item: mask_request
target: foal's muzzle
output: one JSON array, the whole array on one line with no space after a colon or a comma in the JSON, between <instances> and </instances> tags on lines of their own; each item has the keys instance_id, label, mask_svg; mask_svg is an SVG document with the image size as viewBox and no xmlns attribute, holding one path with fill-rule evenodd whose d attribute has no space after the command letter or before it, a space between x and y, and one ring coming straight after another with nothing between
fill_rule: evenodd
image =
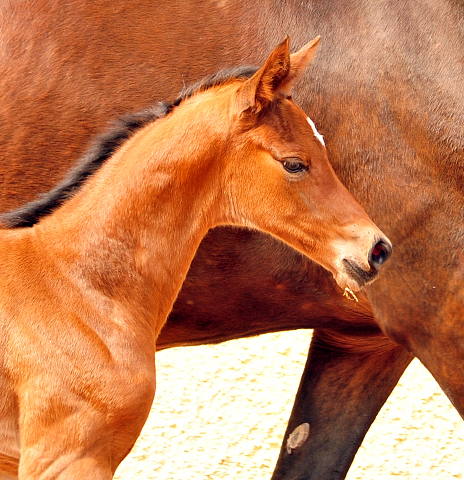
<instances>
[{"instance_id":1,"label":"foal's muzzle","mask_svg":"<svg viewBox=\"0 0 464 480\"><path fill-rule=\"evenodd\" d=\"M392 251L392 246L390 242L385 239L380 239L372 248L369 253L368 261L370 266L373 271L378 271L382 265L386 262L391 255Z\"/></svg>"},{"instance_id":2,"label":"foal's muzzle","mask_svg":"<svg viewBox=\"0 0 464 480\"><path fill-rule=\"evenodd\" d=\"M367 261L364 265L359 264L352 259L344 259L343 262L345 266L345 271L356 283L358 288L359 288L373 281L377 276L381 267L391 255L392 251L392 246L388 239L382 237L379 241L378 238L369 251Z\"/></svg>"}]
</instances>

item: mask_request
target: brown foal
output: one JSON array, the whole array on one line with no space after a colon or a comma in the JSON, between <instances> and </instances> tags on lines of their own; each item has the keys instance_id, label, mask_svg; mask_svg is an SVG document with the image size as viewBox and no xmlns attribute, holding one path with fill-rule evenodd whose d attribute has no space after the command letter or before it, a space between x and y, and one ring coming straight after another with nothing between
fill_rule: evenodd
<instances>
[{"instance_id":1,"label":"brown foal","mask_svg":"<svg viewBox=\"0 0 464 480\"><path fill-rule=\"evenodd\" d=\"M109 479L135 443L149 412L155 392L155 342L171 309L200 242L210 228L222 224L241 225L270 232L331 271L341 288L355 291L373 279L392 249L388 240L335 176L327 158L326 149L311 122L290 97L290 88L313 56L318 38L290 56L288 38L273 50L263 67L251 74L239 69L227 76L221 73L187 91L179 101L145 114L150 121L142 122L127 141L115 141L116 149L85 182L85 170L76 171L68 178L79 177L73 190L71 180L34 205L44 216L34 227L0 230L0 389L0 469L5 478L38 479ZM96 149L88 164L94 169L102 152Z\"/></svg>"}]
</instances>

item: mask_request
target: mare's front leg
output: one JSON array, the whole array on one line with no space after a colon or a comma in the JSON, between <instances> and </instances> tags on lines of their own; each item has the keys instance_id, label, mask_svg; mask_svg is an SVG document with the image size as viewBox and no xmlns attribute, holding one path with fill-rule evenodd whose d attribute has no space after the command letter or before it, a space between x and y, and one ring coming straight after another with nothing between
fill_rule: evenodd
<instances>
[{"instance_id":1,"label":"mare's front leg","mask_svg":"<svg viewBox=\"0 0 464 480\"><path fill-rule=\"evenodd\" d=\"M357 331L353 329L353 335L333 331L315 330L311 344L309 354L280 454L273 476L273 480L340 480L345 478L355 455L373 421L413 357L407 350L390 341L378 331ZM307 422L310 426L309 438L302 445L288 453L287 448L287 439L296 427Z\"/></svg>"},{"instance_id":2,"label":"mare's front leg","mask_svg":"<svg viewBox=\"0 0 464 480\"><path fill-rule=\"evenodd\" d=\"M464 259L460 250L454 245L449 245L443 240L444 256L456 249L460 255L458 259L446 259L437 255L432 261L431 254L419 258L418 263L423 262L422 268L416 264L408 265L407 259L416 259L410 254L399 258L400 268L390 270L370 294L376 305L376 317L381 328L391 338L411 351L431 373L460 415L464 419L464 384L462 370L464 363L464 330L463 326L464 306ZM444 230L449 237L454 240L453 234ZM458 232L462 233L461 221Z\"/></svg>"}]
</instances>

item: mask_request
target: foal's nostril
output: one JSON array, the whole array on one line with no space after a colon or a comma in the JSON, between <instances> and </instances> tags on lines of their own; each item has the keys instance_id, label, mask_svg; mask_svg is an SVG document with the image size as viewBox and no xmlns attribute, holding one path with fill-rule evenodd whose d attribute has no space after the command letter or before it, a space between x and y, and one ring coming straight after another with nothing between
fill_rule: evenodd
<instances>
[{"instance_id":1,"label":"foal's nostril","mask_svg":"<svg viewBox=\"0 0 464 480\"><path fill-rule=\"evenodd\" d=\"M382 240L375 244L370 253L369 258L369 263L372 269L376 269L380 268L386 260L390 257L392 250L391 244L386 242Z\"/></svg>"}]
</instances>

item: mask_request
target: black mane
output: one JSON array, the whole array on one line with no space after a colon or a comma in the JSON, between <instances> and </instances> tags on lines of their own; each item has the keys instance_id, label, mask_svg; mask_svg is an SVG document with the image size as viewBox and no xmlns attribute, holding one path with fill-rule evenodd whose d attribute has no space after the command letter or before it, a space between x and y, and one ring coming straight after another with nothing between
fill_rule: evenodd
<instances>
[{"instance_id":1,"label":"black mane","mask_svg":"<svg viewBox=\"0 0 464 480\"><path fill-rule=\"evenodd\" d=\"M155 106L134 114L130 114L120 117L107 132L97 137L87 152L78 162L76 166L70 170L64 179L52 190L39 196L36 200L30 202L14 210L0 215L0 226L7 228L31 227L39 222L42 218L51 214L77 192L85 183L116 151L124 143L138 131L159 118L167 115L184 100L195 94L216 86L224 85L236 79L245 79L250 77L257 71L256 67L246 66L220 71L188 88L184 88L179 97L173 103L161 102Z\"/></svg>"}]
</instances>

